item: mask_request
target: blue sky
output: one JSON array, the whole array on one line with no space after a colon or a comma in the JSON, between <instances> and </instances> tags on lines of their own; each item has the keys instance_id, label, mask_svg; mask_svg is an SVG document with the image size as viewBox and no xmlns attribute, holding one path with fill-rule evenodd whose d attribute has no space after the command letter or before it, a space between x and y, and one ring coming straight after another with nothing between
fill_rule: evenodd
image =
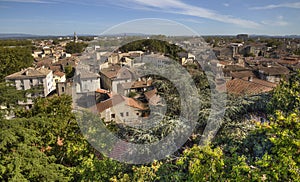
<instances>
[{"instance_id":1,"label":"blue sky","mask_svg":"<svg viewBox=\"0 0 300 182\"><path fill-rule=\"evenodd\" d=\"M100 34L111 27L120 23L137 19L149 18L166 19L181 23L193 29L201 35L228 34L234 35L240 33L278 35L300 35L300 2L293 0L236 0L215 1L203 0L87 0L83 1L69 0L0 0L0 33L25 33L43 35L66 35L71 34L75 31L79 34ZM133 31L136 25L132 24Z\"/></svg>"}]
</instances>

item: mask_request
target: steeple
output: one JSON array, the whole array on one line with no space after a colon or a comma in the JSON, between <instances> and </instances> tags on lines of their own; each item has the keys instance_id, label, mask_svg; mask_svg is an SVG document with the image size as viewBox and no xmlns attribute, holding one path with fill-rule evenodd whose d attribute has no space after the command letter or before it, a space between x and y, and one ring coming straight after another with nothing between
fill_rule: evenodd
<instances>
[{"instance_id":1,"label":"steeple","mask_svg":"<svg viewBox=\"0 0 300 182\"><path fill-rule=\"evenodd\" d=\"M78 38L76 32L74 32L74 36L73 39L76 44L78 40Z\"/></svg>"}]
</instances>

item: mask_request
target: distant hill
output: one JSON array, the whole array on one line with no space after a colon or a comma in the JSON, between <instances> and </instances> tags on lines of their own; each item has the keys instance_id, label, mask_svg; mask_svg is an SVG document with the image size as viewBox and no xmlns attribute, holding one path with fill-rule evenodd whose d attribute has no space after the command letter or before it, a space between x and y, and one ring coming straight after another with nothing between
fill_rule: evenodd
<instances>
[{"instance_id":1,"label":"distant hill","mask_svg":"<svg viewBox=\"0 0 300 182\"><path fill-rule=\"evenodd\" d=\"M46 38L44 39L51 38L56 38L61 36L45 35L37 35L31 34L15 33L0 33L0 39L35 39Z\"/></svg>"},{"instance_id":2,"label":"distant hill","mask_svg":"<svg viewBox=\"0 0 300 182\"><path fill-rule=\"evenodd\" d=\"M15 33L7 33L9 34L4 33L0 33L0 39L4 39L19 38L29 38L38 37L42 37L38 35L28 34L23 34L19 33L21 34Z\"/></svg>"}]
</instances>

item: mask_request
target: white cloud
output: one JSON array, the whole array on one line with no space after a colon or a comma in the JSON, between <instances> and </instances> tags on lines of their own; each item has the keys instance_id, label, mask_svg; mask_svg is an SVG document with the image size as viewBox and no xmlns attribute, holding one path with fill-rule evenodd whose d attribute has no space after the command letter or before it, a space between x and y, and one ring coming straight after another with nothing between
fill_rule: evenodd
<instances>
[{"instance_id":1,"label":"white cloud","mask_svg":"<svg viewBox=\"0 0 300 182\"><path fill-rule=\"evenodd\" d=\"M276 19L277 20L268 20L262 21L262 24L270 26L285 26L289 25L289 23L285 21L283 16L279 15Z\"/></svg>"},{"instance_id":2,"label":"white cloud","mask_svg":"<svg viewBox=\"0 0 300 182\"><path fill-rule=\"evenodd\" d=\"M231 6L227 3L224 3L223 6L227 7Z\"/></svg>"},{"instance_id":3,"label":"white cloud","mask_svg":"<svg viewBox=\"0 0 300 182\"><path fill-rule=\"evenodd\" d=\"M289 8L300 9L300 2L296 2L294 3L290 3L274 4L269 5L258 7L254 7L249 9L260 10L272 9L279 8Z\"/></svg>"},{"instance_id":4,"label":"white cloud","mask_svg":"<svg viewBox=\"0 0 300 182\"><path fill-rule=\"evenodd\" d=\"M178 19L178 21L185 22L187 22L199 24L203 24L204 22L205 21L201 21L189 18L181 18L183 19Z\"/></svg>"},{"instance_id":5,"label":"white cloud","mask_svg":"<svg viewBox=\"0 0 300 182\"><path fill-rule=\"evenodd\" d=\"M132 7L130 6L132 5L128 6L128 3L134 3L139 6L138 7L139 8L143 9L144 8L150 9L156 11L160 11L170 13L186 15L213 20L225 23L228 23L238 25L243 27L252 28L256 28L260 26L260 24L250 20L246 20L226 15L219 14L218 12L208 9L200 7L190 5L180 1L181 0L163 0L165 1L157 0L129 0L125 1L122 1L126 3L127 7ZM136 8L138 6L131 6Z\"/></svg>"}]
</instances>

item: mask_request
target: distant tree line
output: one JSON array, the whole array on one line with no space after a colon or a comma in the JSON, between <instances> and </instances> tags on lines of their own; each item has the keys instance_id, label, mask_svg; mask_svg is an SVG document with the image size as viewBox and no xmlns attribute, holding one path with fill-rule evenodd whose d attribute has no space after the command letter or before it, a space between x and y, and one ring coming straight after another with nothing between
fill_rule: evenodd
<instances>
[{"instance_id":1,"label":"distant tree line","mask_svg":"<svg viewBox=\"0 0 300 182\"><path fill-rule=\"evenodd\" d=\"M0 43L1 48L3 46L31 46L32 44L33 43L29 40L1 40Z\"/></svg>"}]
</instances>

